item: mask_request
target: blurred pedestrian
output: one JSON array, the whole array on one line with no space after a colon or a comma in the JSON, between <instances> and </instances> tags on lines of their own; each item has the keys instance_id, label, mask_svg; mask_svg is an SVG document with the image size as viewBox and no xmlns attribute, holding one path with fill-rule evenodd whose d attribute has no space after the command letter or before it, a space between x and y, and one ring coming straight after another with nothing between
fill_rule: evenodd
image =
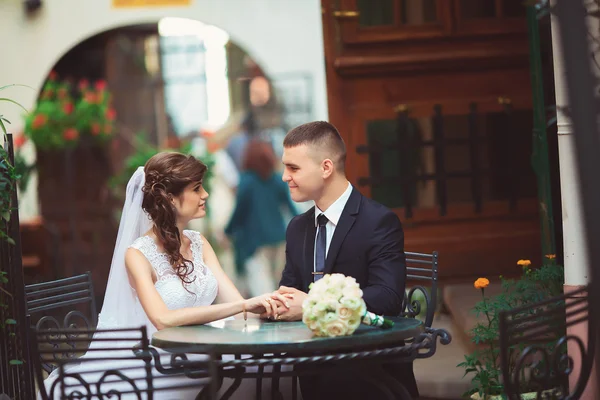
<instances>
[{"instance_id":1,"label":"blurred pedestrian","mask_svg":"<svg viewBox=\"0 0 600 400\"><path fill-rule=\"evenodd\" d=\"M233 243L238 274L246 278L247 289L249 293L263 293L275 290L285 262L286 209L292 217L298 214L295 206L291 199L287 184L282 181L280 174L275 171L277 161L271 145L265 141L253 140L248 143L243 160L243 168L236 195L236 206L224 232L231 238Z\"/></svg>"}]
</instances>

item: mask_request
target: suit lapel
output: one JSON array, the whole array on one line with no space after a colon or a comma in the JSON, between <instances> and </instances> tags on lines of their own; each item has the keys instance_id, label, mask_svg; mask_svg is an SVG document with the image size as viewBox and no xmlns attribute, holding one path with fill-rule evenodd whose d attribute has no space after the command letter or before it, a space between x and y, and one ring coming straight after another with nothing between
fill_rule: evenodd
<instances>
[{"instance_id":1,"label":"suit lapel","mask_svg":"<svg viewBox=\"0 0 600 400\"><path fill-rule=\"evenodd\" d=\"M361 194L357 189L353 188L350 196L343 210L340 218L334 232L327 255L324 271L325 274L330 274L333 269L334 264L343 242L354 223L359 210L361 199Z\"/></svg>"},{"instance_id":2,"label":"suit lapel","mask_svg":"<svg viewBox=\"0 0 600 400\"><path fill-rule=\"evenodd\" d=\"M303 248L304 260L303 264L304 279L306 284L306 288L308 291L308 285L313 281L313 277L312 273L314 270L314 251L316 230L314 213L316 209L313 207L311 212L307 213L307 220L305 228L305 232L303 242Z\"/></svg>"}]
</instances>

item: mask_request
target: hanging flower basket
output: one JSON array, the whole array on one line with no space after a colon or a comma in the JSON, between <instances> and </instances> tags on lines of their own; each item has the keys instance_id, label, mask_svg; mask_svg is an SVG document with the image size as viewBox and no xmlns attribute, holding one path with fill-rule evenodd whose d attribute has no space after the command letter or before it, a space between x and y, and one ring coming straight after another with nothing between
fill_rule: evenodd
<instances>
[{"instance_id":1,"label":"hanging flower basket","mask_svg":"<svg viewBox=\"0 0 600 400\"><path fill-rule=\"evenodd\" d=\"M51 73L41 93L35 108L26 118L25 125L25 134L34 144L38 151L62 150L76 147L82 144L93 145L102 145L111 140L115 129L116 112L111 105L111 95L107 89L106 82L101 80L91 84L86 80L81 80L76 87L69 80L59 81L55 73Z\"/></svg>"}]
</instances>

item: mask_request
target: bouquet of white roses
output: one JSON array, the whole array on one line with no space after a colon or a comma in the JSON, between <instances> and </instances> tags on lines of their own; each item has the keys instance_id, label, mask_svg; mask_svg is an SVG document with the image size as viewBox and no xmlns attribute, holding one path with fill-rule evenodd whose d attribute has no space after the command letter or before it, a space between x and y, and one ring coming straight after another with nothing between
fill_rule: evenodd
<instances>
[{"instance_id":1,"label":"bouquet of white roses","mask_svg":"<svg viewBox=\"0 0 600 400\"><path fill-rule=\"evenodd\" d=\"M362 297L363 293L355 279L351 277L347 277L342 274L328 274L321 279L311 284L307 298L303 301L303 321L316 336L327 336L331 337L349 335L353 334L361 323L384 328L393 327L393 321L384 318L367 311L365 302Z\"/></svg>"}]
</instances>

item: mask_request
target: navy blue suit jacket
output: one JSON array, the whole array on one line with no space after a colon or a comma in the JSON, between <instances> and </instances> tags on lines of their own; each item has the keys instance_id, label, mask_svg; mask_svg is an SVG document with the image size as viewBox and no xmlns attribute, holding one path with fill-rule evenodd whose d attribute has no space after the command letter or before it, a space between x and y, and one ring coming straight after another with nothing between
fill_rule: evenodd
<instances>
[{"instance_id":1,"label":"navy blue suit jacket","mask_svg":"<svg viewBox=\"0 0 600 400\"><path fill-rule=\"evenodd\" d=\"M362 195L357 189L353 188L336 227L327 255L324 273L339 273L354 277L361 287L368 310L380 315L400 315L406 278L406 266L404 250L404 234L399 218L388 208ZM303 214L297 216L290 221L286 234L286 263L280 285L292 287L308 293L308 285L313 281L315 237L316 233L314 207Z\"/></svg>"}]
</instances>

